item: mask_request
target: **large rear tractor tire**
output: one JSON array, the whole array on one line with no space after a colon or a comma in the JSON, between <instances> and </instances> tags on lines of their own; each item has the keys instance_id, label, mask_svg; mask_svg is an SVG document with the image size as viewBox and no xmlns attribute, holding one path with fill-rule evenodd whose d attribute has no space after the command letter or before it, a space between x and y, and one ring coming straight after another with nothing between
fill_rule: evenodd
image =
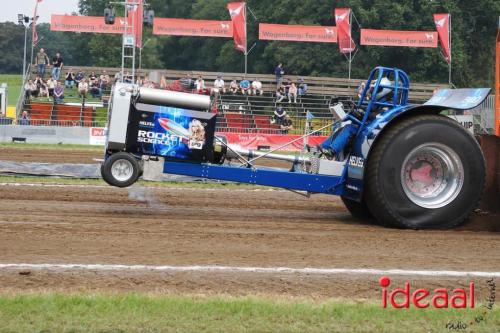
<instances>
[{"instance_id":1,"label":"large rear tractor tire","mask_svg":"<svg viewBox=\"0 0 500 333\"><path fill-rule=\"evenodd\" d=\"M141 169L139 163L135 157L125 152L120 152L112 155L101 165L101 174L104 181L110 185L118 187L127 187L136 182L140 175Z\"/></svg>"},{"instance_id":2,"label":"large rear tractor tire","mask_svg":"<svg viewBox=\"0 0 500 333\"><path fill-rule=\"evenodd\" d=\"M369 209L379 223L392 227L418 229L437 228L451 228L464 223L472 211L479 204L485 185L485 161L481 150L475 138L455 121L443 116L433 115L421 115L402 120L384 132L368 158L365 176L366 186L365 198Z\"/></svg>"},{"instance_id":3,"label":"large rear tractor tire","mask_svg":"<svg viewBox=\"0 0 500 333\"><path fill-rule=\"evenodd\" d=\"M343 197L341 197L342 200L344 204L353 217L360 220L368 220L373 218L373 216L370 211L365 201L359 202Z\"/></svg>"}]
</instances>

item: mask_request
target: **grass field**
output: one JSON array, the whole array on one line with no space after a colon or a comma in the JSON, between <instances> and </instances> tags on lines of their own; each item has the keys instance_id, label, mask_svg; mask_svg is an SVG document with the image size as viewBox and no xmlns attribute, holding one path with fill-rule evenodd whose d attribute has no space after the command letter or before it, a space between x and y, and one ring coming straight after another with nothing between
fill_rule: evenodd
<instances>
[{"instance_id":1,"label":"grass field","mask_svg":"<svg viewBox=\"0 0 500 333\"><path fill-rule=\"evenodd\" d=\"M474 318L476 310L458 310L412 309L408 310L382 309L379 304L334 300L326 302L316 302L308 300L273 300L258 298L154 296L138 295L96 295L90 296L74 295L47 294L41 295L0 296L0 332L252 332L441 332L452 331L445 327L450 322L468 322ZM484 316L485 320L471 327L473 332L493 332L500 327L500 309L495 309Z\"/></svg>"},{"instance_id":2,"label":"grass field","mask_svg":"<svg viewBox=\"0 0 500 333\"><path fill-rule=\"evenodd\" d=\"M3 83L7 83L8 87L8 105L11 106L15 106L17 103L22 83L22 76L20 75L14 75L0 74L0 84Z\"/></svg>"}]
</instances>

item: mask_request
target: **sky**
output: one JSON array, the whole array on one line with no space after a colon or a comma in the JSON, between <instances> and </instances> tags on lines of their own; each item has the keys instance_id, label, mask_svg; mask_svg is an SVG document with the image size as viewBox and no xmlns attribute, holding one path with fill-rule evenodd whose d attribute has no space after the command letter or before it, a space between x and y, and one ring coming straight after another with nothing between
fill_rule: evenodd
<instances>
[{"instance_id":1,"label":"sky","mask_svg":"<svg viewBox=\"0 0 500 333\"><path fill-rule=\"evenodd\" d=\"M28 16L33 16L36 0L0 0L0 22L4 22L9 21L17 23L18 14L24 14ZM51 14L70 14L78 11L78 0L43 0L38 6L38 14L39 16L38 23L49 23Z\"/></svg>"}]
</instances>

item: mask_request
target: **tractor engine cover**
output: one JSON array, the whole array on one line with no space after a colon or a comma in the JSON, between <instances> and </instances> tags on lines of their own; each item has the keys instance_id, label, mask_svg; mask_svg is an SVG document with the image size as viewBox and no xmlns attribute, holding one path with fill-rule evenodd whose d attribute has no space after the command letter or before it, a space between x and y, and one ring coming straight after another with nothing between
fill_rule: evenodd
<instances>
[{"instance_id":1,"label":"tractor engine cover","mask_svg":"<svg viewBox=\"0 0 500 333\"><path fill-rule=\"evenodd\" d=\"M167 160L201 163L213 160L216 114L176 107L137 103L131 107L127 132L126 151L135 154L163 157Z\"/></svg>"}]
</instances>

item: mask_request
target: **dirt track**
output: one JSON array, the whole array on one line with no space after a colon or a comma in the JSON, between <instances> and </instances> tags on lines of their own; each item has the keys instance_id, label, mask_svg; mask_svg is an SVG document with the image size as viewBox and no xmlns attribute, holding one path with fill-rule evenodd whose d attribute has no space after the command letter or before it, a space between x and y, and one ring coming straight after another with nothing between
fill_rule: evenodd
<instances>
[{"instance_id":1,"label":"dirt track","mask_svg":"<svg viewBox=\"0 0 500 333\"><path fill-rule=\"evenodd\" d=\"M483 227L477 222L454 231L406 231L385 229L353 220L337 198L321 195L308 199L283 191L207 190L193 189L116 189L108 187L78 187L12 186L0 186L2 193L0 227L0 263L48 263L113 264L254 266L259 267L388 268L476 271L500 271L500 224ZM2 270L0 274L0 284L7 289L46 288L116 290L140 290L147 291L244 294L250 293L360 297L374 297L378 295L375 277L262 274L127 272L33 272L25 277L14 270ZM448 284L452 280L421 280L427 286Z\"/></svg>"},{"instance_id":2,"label":"dirt track","mask_svg":"<svg viewBox=\"0 0 500 333\"><path fill-rule=\"evenodd\" d=\"M160 265L210 265L244 267L284 267L406 269L500 272L500 219L498 215L474 215L472 222L456 230L446 231L417 231L386 229L352 219L337 197L320 195L307 199L289 192L273 190L158 188L117 189L106 186L28 186L0 185L0 264L17 263ZM291 296L378 298L380 293L376 276L263 273L118 271L32 270L23 275L17 269L0 269L0 284L3 291L58 290L141 291L175 293L194 293L265 294ZM99 158L101 153L76 151L63 153L49 150L0 149L0 159L41 162L93 163L92 158ZM411 279L414 287L456 287L467 284L470 278L438 278L392 277L396 281ZM485 291L481 284L482 278L477 278L479 294Z\"/></svg>"}]
</instances>

